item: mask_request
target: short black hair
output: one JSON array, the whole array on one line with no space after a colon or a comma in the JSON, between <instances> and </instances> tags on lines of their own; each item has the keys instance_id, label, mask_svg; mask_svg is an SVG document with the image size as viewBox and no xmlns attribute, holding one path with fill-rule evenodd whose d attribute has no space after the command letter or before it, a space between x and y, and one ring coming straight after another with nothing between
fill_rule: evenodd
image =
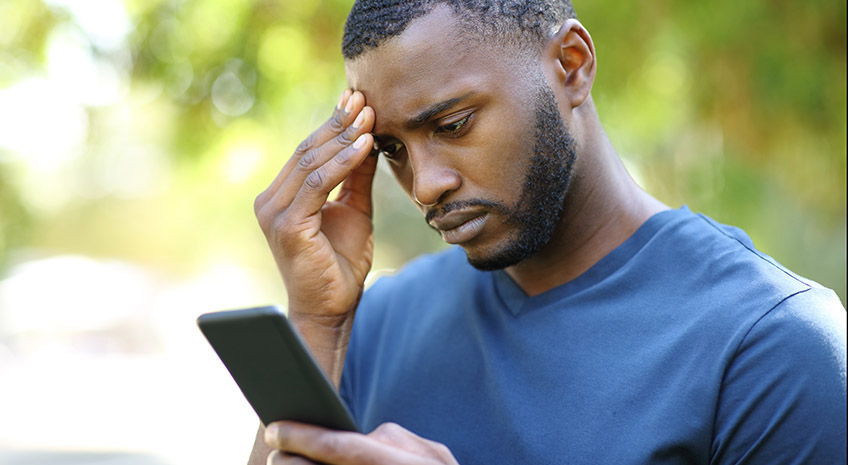
<instances>
[{"instance_id":1,"label":"short black hair","mask_svg":"<svg viewBox=\"0 0 848 465\"><path fill-rule=\"evenodd\" d=\"M456 18L460 20L467 29L477 35L499 39L505 43L528 46L541 44L549 35L551 29L559 25L567 19L577 17L570 0L356 0L351 10L345 25L342 43L342 52L345 59L354 59L366 51L377 47L386 40L399 35L406 29L410 22L428 13L438 5L445 4L451 8Z\"/></svg>"}]
</instances>

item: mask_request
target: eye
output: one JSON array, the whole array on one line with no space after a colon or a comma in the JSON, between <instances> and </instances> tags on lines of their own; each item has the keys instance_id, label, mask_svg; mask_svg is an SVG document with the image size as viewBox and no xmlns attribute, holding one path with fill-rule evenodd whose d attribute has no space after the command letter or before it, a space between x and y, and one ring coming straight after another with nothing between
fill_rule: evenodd
<instances>
[{"instance_id":1,"label":"eye","mask_svg":"<svg viewBox=\"0 0 848 465\"><path fill-rule=\"evenodd\" d=\"M463 133L467 126L469 120L473 114L470 114L457 121L437 127L435 131L437 133L445 134L445 135L457 137Z\"/></svg>"},{"instance_id":2,"label":"eye","mask_svg":"<svg viewBox=\"0 0 848 465\"><path fill-rule=\"evenodd\" d=\"M397 154L403 147L403 143L399 141L395 141L384 145L381 145L378 149L378 155L381 155L388 159L394 158Z\"/></svg>"}]
</instances>

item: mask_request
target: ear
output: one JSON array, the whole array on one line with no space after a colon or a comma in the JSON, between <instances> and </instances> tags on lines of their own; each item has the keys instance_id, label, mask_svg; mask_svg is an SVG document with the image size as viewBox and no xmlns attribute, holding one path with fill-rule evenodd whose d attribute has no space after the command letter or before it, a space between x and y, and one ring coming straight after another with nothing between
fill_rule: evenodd
<instances>
[{"instance_id":1,"label":"ear","mask_svg":"<svg viewBox=\"0 0 848 465\"><path fill-rule=\"evenodd\" d=\"M588 32L577 19L568 19L547 43L544 52L548 58L547 62L553 65L557 84L563 87L566 92L572 108L579 106L589 98L596 71L596 62L594 45Z\"/></svg>"}]
</instances>

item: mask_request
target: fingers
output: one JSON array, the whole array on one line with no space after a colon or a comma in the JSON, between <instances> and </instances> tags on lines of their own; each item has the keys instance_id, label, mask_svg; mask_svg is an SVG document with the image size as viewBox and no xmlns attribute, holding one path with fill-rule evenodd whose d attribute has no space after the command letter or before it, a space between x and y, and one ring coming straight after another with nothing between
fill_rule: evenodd
<instances>
[{"instance_id":1,"label":"fingers","mask_svg":"<svg viewBox=\"0 0 848 465\"><path fill-rule=\"evenodd\" d=\"M337 465L358 465L391 463L415 465L431 465L450 462L436 461L375 440L370 437L358 433L334 431L294 422L275 422L266 429L265 441L271 447L295 455L319 462ZM285 463L286 454L276 454L280 462L269 462L275 465Z\"/></svg>"},{"instance_id":2,"label":"fingers","mask_svg":"<svg viewBox=\"0 0 848 465\"><path fill-rule=\"evenodd\" d=\"M341 152L355 143L360 136L366 133L373 126L374 116L373 110L369 107L354 106L359 109L353 122L335 136L299 155L295 155L292 160L296 160L286 178L271 201L279 207L285 208L298 192L300 187L310 175L337 155L343 155L343 161L353 154L349 152L342 154ZM350 101L356 101L363 100L357 105L364 105L364 100L359 92L352 96ZM373 145L373 139L365 151L366 156Z\"/></svg>"},{"instance_id":3,"label":"fingers","mask_svg":"<svg viewBox=\"0 0 848 465\"><path fill-rule=\"evenodd\" d=\"M372 216L372 199L371 194L373 181L377 168L378 158L375 156L369 156L346 178L342 184L337 200L346 203L363 212L370 217Z\"/></svg>"},{"instance_id":4,"label":"fingers","mask_svg":"<svg viewBox=\"0 0 848 465\"><path fill-rule=\"evenodd\" d=\"M288 207L300 196L297 214L304 215L315 214L326 201L330 191L347 178L365 159L373 146L373 137L368 133L374 125L374 110L364 105L364 95L355 91L347 100L343 108L335 111L332 118L302 143L293 157L287 162L274 182L256 199L255 210L262 224L262 216L272 216ZM367 165L363 170L358 171L347 187L357 194L350 197L356 201L355 206L370 216L370 184L373 174ZM260 216L262 209L271 213Z\"/></svg>"},{"instance_id":5,"label":"fingers","mask_svg":"<svg viewBox=\"0 0 848 465\"><path fill-rule=\"evenodd\" d=\"M356 445L359 441L357 437L365 437L356 433L331 431L326 429L303 424L297 424L290 422L276 422L266 427L265 442L271 447L287 453L277 455L283 458L290 454L336 465L344 465L352 463L347 456L354 450L361 450L362 445ZM284 463L281 459L280 463Z\"/></svg>"},{"instance_id":6,"label":"fingers","mask_svg":"<svg viewBox=\"0 0 848 465\"><path fill-rule=\"evenodd\" d=\"M355 112L359 111L356 99L350 99L353 95L353 91L349 89L345 89L340 98L330 118L321 126L300 143L292 156L285 165L266 191L261 195L267 195L265 202L273 195L286 178L299 158L313 148L324 144L326 141L342 132L355 118Z\"/></svg>"},{"instance_id":7,"label":"fingers","mask_svg":"<svg viewBox=\"0 0 848 465\"><path fill-rule=\"evenodd\" d=\"M331 156L342 148L350 145L359 135L370 130L373 125L374 118L372 109L368 108L365 115L361 115L364 108L364 96L359 92L352 92L348 89L342 95L340 102L344 102L344 106L337 106L332 115L326 122L302 142L271 184L256 200L256 207L263 206L275 198L290 201L297 192L297 188L309 172L324 163Z\"/></svg>"},{"instance_id":8,"label":"fingers","mask_svg":"<svg viewBox=\"0 0 848 465\"><path fill-rule=\"evenodd\" d=\"M367 158L373 144L373 137L370 133L360 134L353 144L341 150L319 167L306 174L294 200L288 208L295 217L305 217L316 213L321 210L332 190L341 183ZM370 204L366 213L370 216ZM285 202L285 199L280 199L280 202ZM296 178L293 173L292 177Z\"/></svg>"},{"instance_id":9,"label":"fingers","mask_svg":"<svg viewBox=\"0 0 848 465\"><path fill-rule=\"evenodd\" d=\"M312 461L303 457L289 454L276 450L267 457L267 465L317 465L317 462Z\"/></svg>"},{"instance_id":10,"label":"fingers","mask_svg":"<svg viewBox=\"0 0 848 465\"><path fill-rule=\"evenodd\" d=\"M453 456L449 449L443 444L423 438L395 423L388 422L382 424L368 435L370 437L378 441L404 450L419 456L436 458L440 460L444 463L455 463Z\"/></svg>"}]
</instances>

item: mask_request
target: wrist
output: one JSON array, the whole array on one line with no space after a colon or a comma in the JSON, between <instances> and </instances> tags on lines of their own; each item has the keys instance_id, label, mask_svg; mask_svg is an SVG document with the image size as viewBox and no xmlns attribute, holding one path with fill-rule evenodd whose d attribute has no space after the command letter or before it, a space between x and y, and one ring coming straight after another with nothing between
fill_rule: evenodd
<instances>
[{"instance_id":1,"label":"wrist","mask_svg":"<svg viewBox=\"0 0 848 465\"><path fill-rule=\"evenodd\" d=\"M293 309L289 309L288 317L308 347L312 355L330 380L337 389L339 385L354 318L355 309L340 315L317 315L299 312Z\"/></svg>"},{"instance_id":2,"label":"wrist","mask_svg":"<svg viewBox=\"0 0 848 465\"><path fill-rule=\"evenodd\" d=\"M289 320L303 333L314 333L320 336L332 339L349 335L359 301L362 295L361 288L353 301L345 304L335 305L330 308L321 305L317 313L315 304L306 304L289 299L287 314ZM305 308L312 311L300 311Z\"/></svg>"},{"instance_id":3,"label":"wrist","mask_svg":"<svg viewBox=\"0 0 848 465\"><path fill-rule=\"evenodd\" d=\"M294 325L313 351L317 350L326 351L334 351L341 348L339 343L343 341L342 347L346 347L346 342L349 337L354 318L354 311L338 315L317 315L299 312L293 309L289 309L288 314L289 321Z\"/></svg>"}]
</instances>

